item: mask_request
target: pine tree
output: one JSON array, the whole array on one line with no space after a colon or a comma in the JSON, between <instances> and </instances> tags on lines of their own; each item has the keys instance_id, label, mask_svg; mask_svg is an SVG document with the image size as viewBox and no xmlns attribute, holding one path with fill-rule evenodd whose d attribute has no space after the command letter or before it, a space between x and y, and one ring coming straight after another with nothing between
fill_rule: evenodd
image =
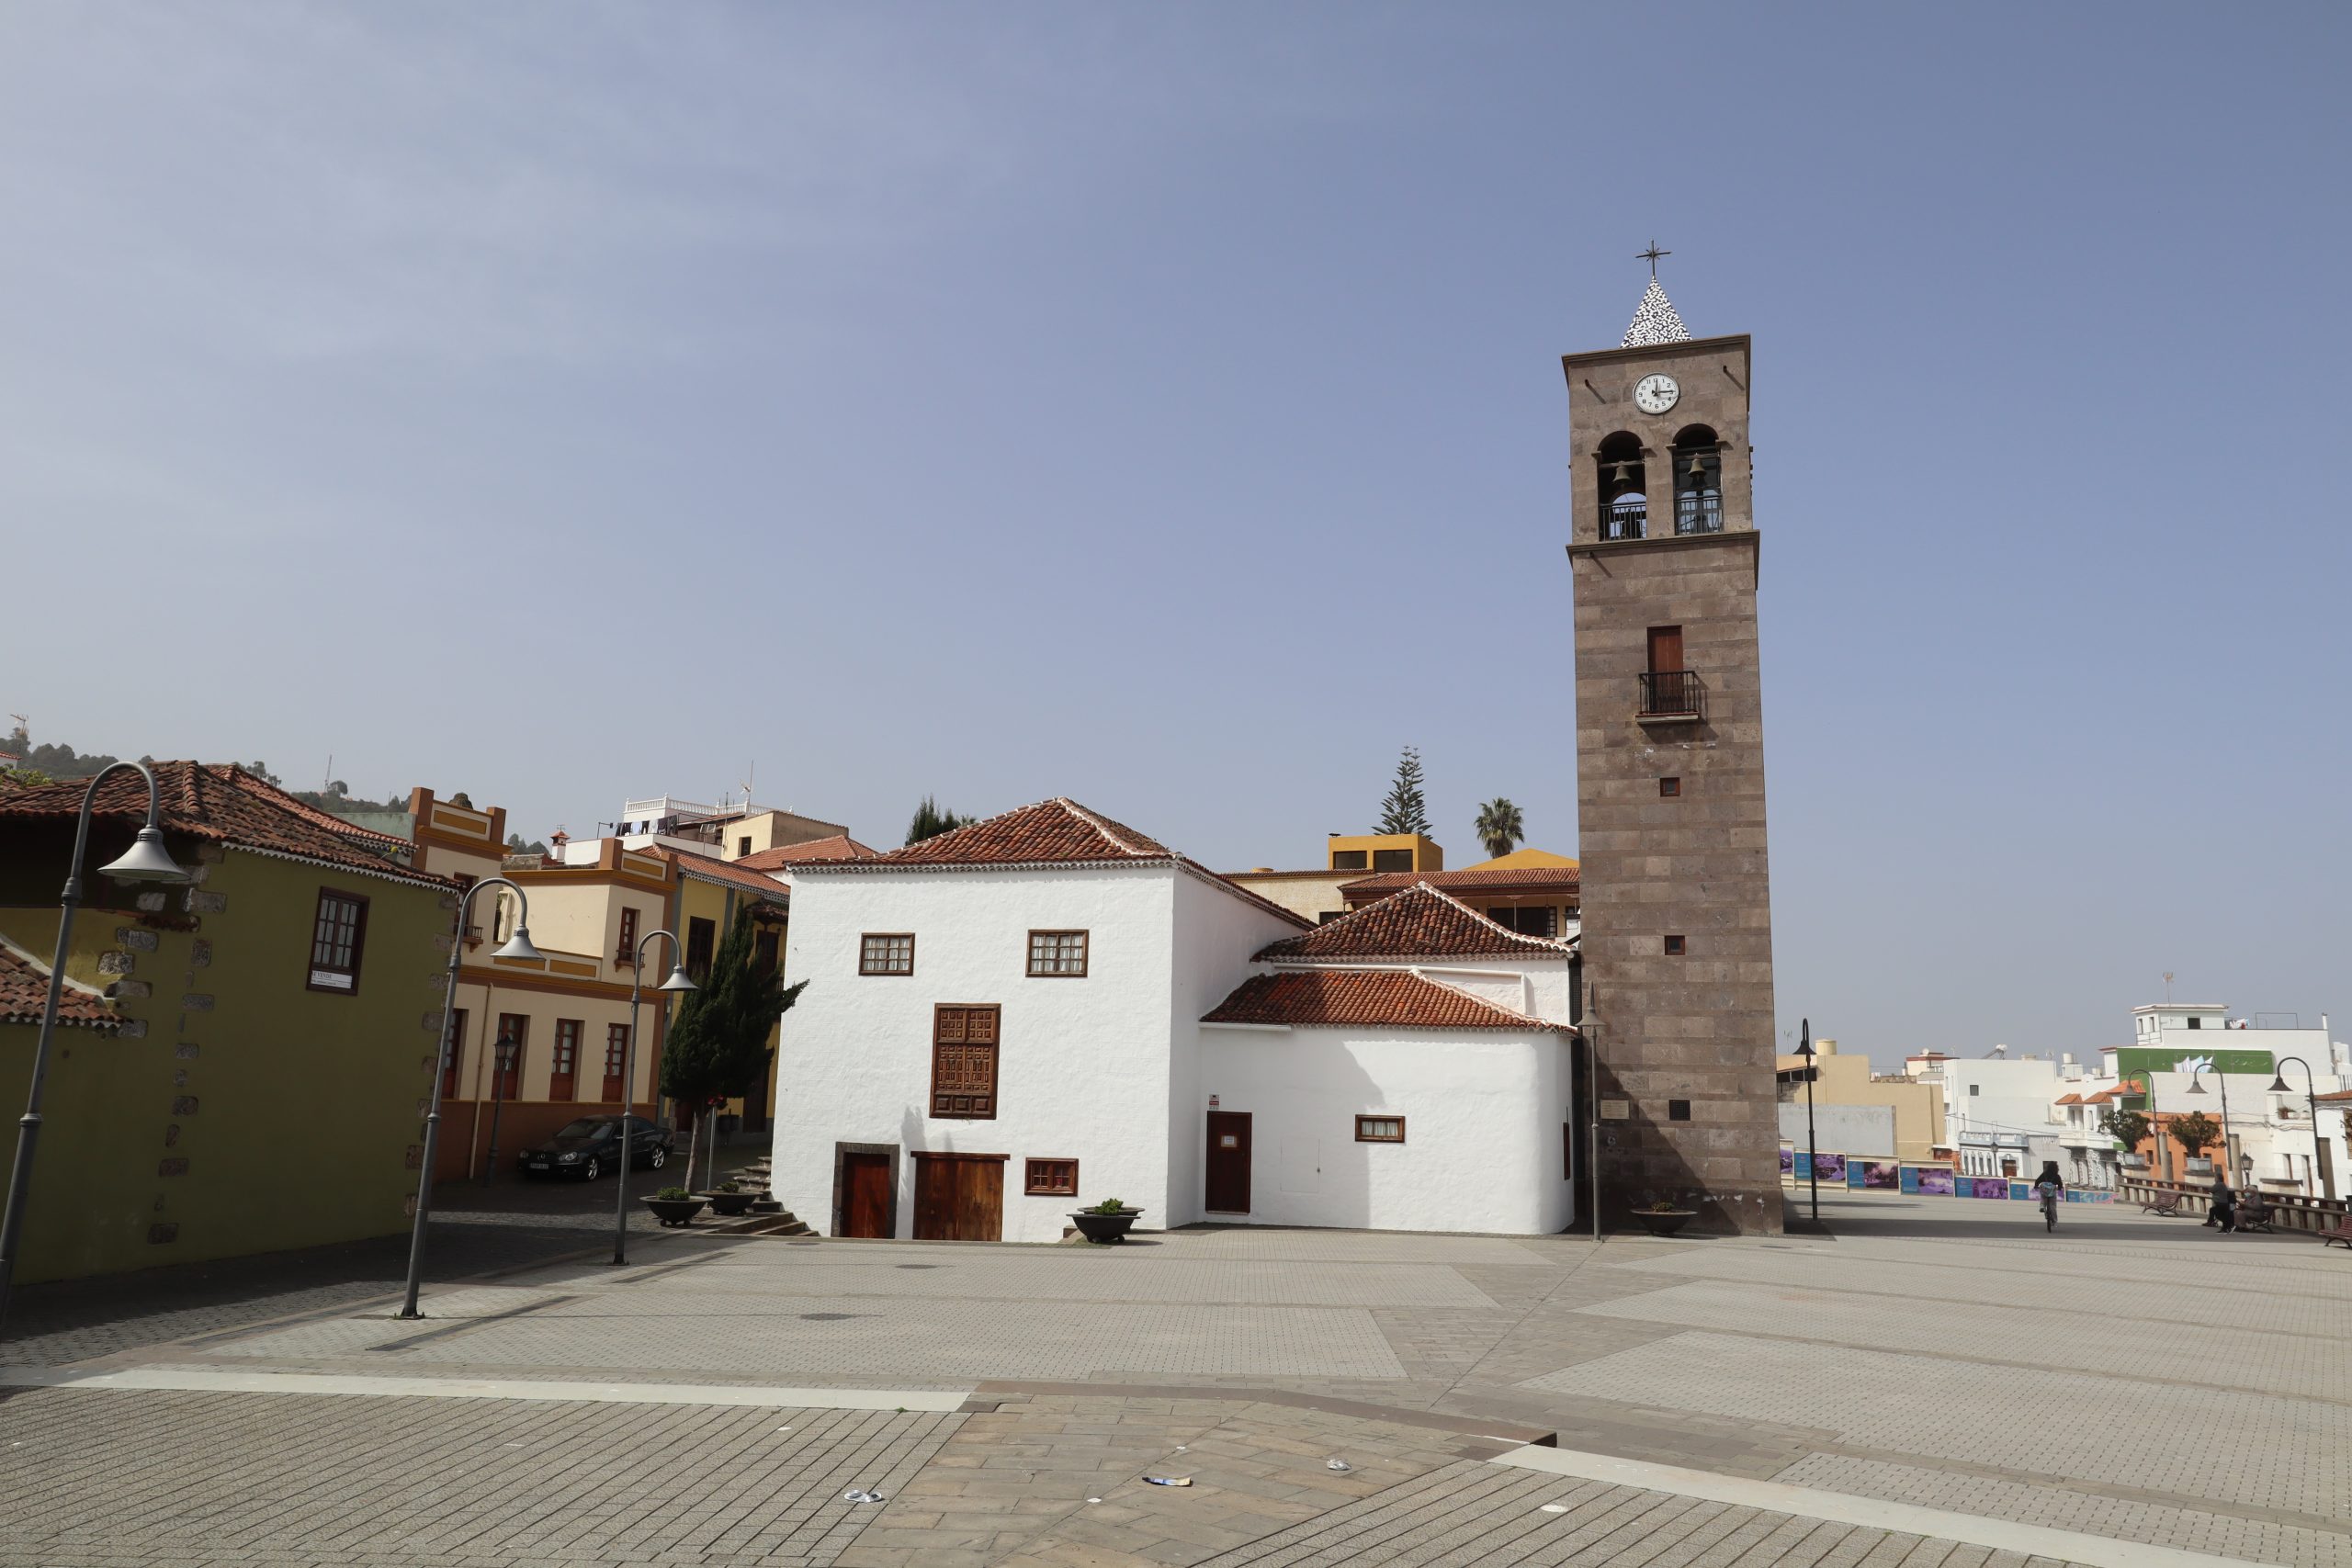
<instances>
[{"instance_id":1,"label":"pine tree","mask_svg":"<svg viewBox=\"0 0 2352 1568\"><path fill-rule=\"evenodd\" d=\"M926 795L914 814L905 841L909 845L973 823L978 818L940 808L933 796Z\"/></svg>"},{"instance_id":2,"label":"pine tree","mask_svg":"<svg viewBox=\"0 0 2352 1568\"><path fill-rule=\"evenodd\" d=\"M1409 745L1403 748L1392 788L1382 803L1381 815L1374 831L1385 834L1428 834L1430 830L1424 800L1422 768L1417 749Z\"/></svg>"},{"instance_id":3,"label":"pine tree","mask_svg":"<svg viewBox=\"0 0 2352 1568\"><path fill-rule=\"evenodd\" d=\"M1510 853L1526 836L1521 809L1506 797L1498 797L1481 807L1473 829L1491 857L1498 859Z\"/></svg>"},{"instance_id":4,"label":"pine tree","mask_svg":"<svg viewBox=\"0 0 2352 1568\"><path fill-rule=\"evenodd\" d=\"M662 1055L661 1089L690 1113L687 1185L692 1187L695 1145L693 1134L706 1111L728 1099L751 1092L766 1061L768 1035L780 1015L793 1005L807 981L785 987L776 967L759 964L754 956L753 918L748 908L741 911L719 945L702 987L685 996L670 1030Z\"/></svg>"}]
</instances>

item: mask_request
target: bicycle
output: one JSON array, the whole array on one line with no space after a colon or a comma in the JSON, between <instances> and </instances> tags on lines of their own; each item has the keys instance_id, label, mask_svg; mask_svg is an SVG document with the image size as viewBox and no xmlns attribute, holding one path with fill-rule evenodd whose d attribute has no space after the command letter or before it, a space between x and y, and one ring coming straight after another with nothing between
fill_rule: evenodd
<instances>
[{"instance_id":1,"label":"bicycle","mask_svg":"<svg viewBox=\"0 0 2352 1568\"><path fill-rule=\"evenodd\" d=\"M2058 1202L2057 1194L2053 1191L2043 1193L2041 1203L2045 1220L2045 1228L2047 1233L2054 1233L2056 1223Z\"/></svg>"}]
</instances>

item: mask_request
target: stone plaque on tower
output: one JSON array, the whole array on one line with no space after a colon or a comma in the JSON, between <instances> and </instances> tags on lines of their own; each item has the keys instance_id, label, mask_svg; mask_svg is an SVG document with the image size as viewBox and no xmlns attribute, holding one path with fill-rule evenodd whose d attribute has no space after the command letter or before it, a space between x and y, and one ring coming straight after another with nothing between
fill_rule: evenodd
<instances>
[{"instance_id":1,"label":"stone plaque on tower","mask_svg":"<svg viewBox=\"0 0 2352 1568\"><path fill-rule=\"evenodd\" d=\"M1750 343L1746 334L1691 339L1654 276L1622 346L1565 356L1572 434L1575 695L1587 1036L1597 1057L1598 1095L1626 1109L1599 1132L1597 1170L1603 1218L1659 1200L1700 1210L1702 1227L1748 1232L1781 1231L1774 1014L1757 604L1759 546L1753 517L1748 432Z\"/></svg>"}]
</instances>

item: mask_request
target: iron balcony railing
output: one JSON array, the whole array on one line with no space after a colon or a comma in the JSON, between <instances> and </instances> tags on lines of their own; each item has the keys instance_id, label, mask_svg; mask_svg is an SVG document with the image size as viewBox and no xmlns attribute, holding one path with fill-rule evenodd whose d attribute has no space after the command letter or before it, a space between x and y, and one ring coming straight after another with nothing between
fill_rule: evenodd
<instances>
[{"instance_id":1,"label":"iron balcony railing","mask_svg":"<svg viewBox=\"0 0 2352 1568\"><path fill-rule=\"evenodd\" d=\"M1600 519L1600 536L1605 541L1644 538L1646 518L1646 503L1637 496L1611 504L1604 511Z\"/></svg>"},{"instance_id":2,"label":"iron balcony railing","mask_svg":"<svg viewBox=\"0 0 2352 1568\"><path fill-rule=\"evenodd\" d=\"M1676 533L1680 536L1721 533L1724 527L1722 500L1720 491L1683 491L1677 498Z\"/></svg>"},{"instance_id":3,"label":"iron balcony railing","mask_svg":"<svg viewBox=\"0 0 2352 1568\"><path fill-rule=\"evenodd\" d=\"M1641 716L1698 716L1701 712L1702 689L1697 672L1690 671L1645 671L1641 676Z\"/></svg>"}]
</instances>

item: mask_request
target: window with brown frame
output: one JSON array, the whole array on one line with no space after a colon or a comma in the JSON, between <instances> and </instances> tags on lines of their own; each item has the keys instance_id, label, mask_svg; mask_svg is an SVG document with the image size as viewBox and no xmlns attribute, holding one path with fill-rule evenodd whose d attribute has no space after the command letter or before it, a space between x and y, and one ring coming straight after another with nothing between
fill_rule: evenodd
<instances>
[{"instance_id":1,"label":"window with brown frame","mask_svg":"<svg viewBox=\"0 0 2352 1568\"><path fill-rule=\"evenodd\" d=\"M911 933L865 933L862 936L859 969L860 976L911 976L914 972L915 936Z\"/></svg>"},{"instance_id":2,"label":"window with brown frame","mask_svg":"<svg viewBox=\"0 0 2352 1568\"><path fill-rule=\"evenodd\" d=\"M607 1040L605 1055L602 1102L617 1103L625 1100L624 1077L630 1026L621 1023L608 1024Z\"/></svg>"},{"instance_id":3,"label":"window with brown frame","mask_svg":"<svg viewBox=\"0 0 2352 1568\"><path fill-rule=\"evenodd\" d=\"M1681 780L1676 776L1663 776L1658 779L1658 792L1661 797L1671 798L1679 797L1681 793Z\"/></svg>"},{"instance_id":4,"label":"window with brown frame","mask_svg":"<svg viewBox=\"0 0 2352 1568\"><path fill-rule=\"evenodd\" d=\"M1405 1119L1401 1116L1358 1115L1355 1119L1355 1140L1361 1143L1384 1143L1401 1144L1405 1142Z\"/></svg>"},{"instance_id":5,"label":"window with brown frame","mask_svg":"<svg viewBox=\"0 0 2352 1568\"><path fill-rule=\"evenodd\" d=\"M619 925L615 962L625 968L635 964L639 935L639 912L636 908L623 907L619 914Z\"/></svg>"},{"instance_id":6,"label":"window with brown frame","mask_svg":"<svg viewBox=\"0 0 2352 1568\"><path fill-rule=\"evenodd\" d=\"M935 1006L931 1093L931 1115L943 1118L993 1120L997 1113L998 1052L1000 1042L1000 1008L995 1005L941 1005Z\"/></svg>"},{"instance_id":7,"label":"window with brown frame","mask_svg":"<svg viewBox=\"0 0 2352 1568\"><path fill-rule=\"evenodd\" d=\"M316 907L307 989L348 995L356 993L364 950L368 898L360 895L322 887Z\"/></svg>"},{"instance_id":8,"label":"window with brown frame","mask_svg":"<svg viewBox=\"0 0 2352 1568\"><path fill-rule=\"evenodd\" d=\"M1084 977L1088 973L1089 932L1085 931L1032 931L1028 934L1028 975L1033 977Z\"/></svg>"},{"instance_id":9,"label":"window with brown frame","mask_svg":"<svg viewBox=\"0 0 2352 1568\"><path fill-rule=\"evenodd\" d=\"M752 836L746 835L738 837L738 858L750 855L752 852Z\"/></svg>"},{"instance_id":10,"label":"window with brown frame","mask_svg":"<svg viewBox=\"0 0 2352 1568\"><path fill-rule=\"evenodd\" d=\"M468 1017L468 1010L458 1009L451 1011L448 1031L444 1046L441 1095L445 1100L454 1099L459 1091L459 1067Z\"/></svg>"},{"instance_id":11,"label":"window with brown frame","mask_svg":"<svg viewBox=\"0 0 2352 1568\"><path fill-rule=\"evenodd\" d=\"M1364 870L1368 868L1368 852L1363 850L1340 850L1329 852L1329 870Z\"/></svg>"},{"instance_id":12,"label":"window with brown frame","mask_svg":"<svg viewBox=\"0 0 2352 1568\"><path fill-rule=\"evenodd\" d=\"M1026 1195L1040 1195L1075 1198L1079 1193L1079 1163L1077 1159L1031 1158L1025 1161L1024 1191Z\"/></svg>"},{"instance_id":13,"label":"window with brown frame","mask_svg":"<svg viewBox=\"0 0 2352 1568\"><path fill-rule=\"evenodd\" d=\"M781 931L771 926L759 928L754 933L754 969L761 974L772 973L779 964Z\"/></svg>"},{"instance_id":14,"label":"window with brown frame","mask_svg":"<svg viewBox=\"0 0 2352 1568\"><path fill-rule=\"evenodd\" d=\"M574 1100L578 1061L584 1021L571 1019L559 1019L556 1023L552 1052L550 1085L548 1099L552 1101L567 1101Z\"/></svg>"},{"instance_id":15,"label":"window with brown frame","mask_svg":"<svg viewBox=\"0 0 2352 1568\"><path fill-rule=\"evenodd\" d=\"M710 919L690 918L688 924L685 965L689 977L699 984L708 980L716 938L716 922Z\"/></svg>"},{"instance_id":16,"label":"window with brown frame","mask_svg":"<svg viewBox=\"0 0 2352 1568\"><path fill-rule=\"evenodd\" d=\"M1684 955L1686 952L1686 938L1680 934L1667 934L1663 940L1663 949L1665 955L1676 956Z\"/></svg>"},{"instance_id":17,"label":"window with brown frame","mask_svg":"<svg viewBox=\"0 0 2352 1568\"><path fill-rule=\"evenodd\" d=\"M497 1039L493 1054L492 1095L494 1100L510 1100L517 1098L521 1063L528 1023L527 1015L500 1014Z\"/></svg>"}]
</instances>

